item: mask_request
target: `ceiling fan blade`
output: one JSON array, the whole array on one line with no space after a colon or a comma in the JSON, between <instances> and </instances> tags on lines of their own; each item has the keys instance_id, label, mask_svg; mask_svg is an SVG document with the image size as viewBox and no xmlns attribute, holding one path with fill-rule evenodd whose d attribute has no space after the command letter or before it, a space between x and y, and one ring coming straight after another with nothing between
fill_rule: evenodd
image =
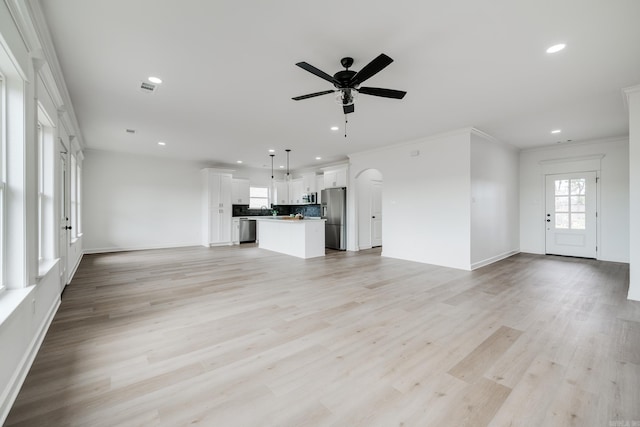
<instances>
[{"instance_id":1,"label":"ceiling fan blade","mask_svg":"<svg viewBox=\"0 0 640 427\"><path fill-rule=\"evenodd\" d=\"M300 63L296 63L296 65L313 74L333 84L335 83L334 77L305 62L298 62Z\"/></svg>"},{"instance_id":2,"label":"ceiling fan blade","mask_svg":"<svg viewBox=\"0 0 640 427\"><path fill-rule=\"evenodd\" d=\"M297 101L323 95L335 92L335 90L325 90L327 91L323 91L309 94L300 96L294 97L292 99Z\"/></svg>"},{"instance_id":3,"label":"ceiling fan blade","mask_svg":"<svg viewBox=\"0 0 640 427\"><path fill-rule=\"evenodd\" d=\"M351 105L343 105L343 110L345 115L351 113L353 113L355 109L354 108L354 104L349 104Z\"/></svg>"},{"instance_id":4,"label":"ceiling fan blade","mask_svg":"<svg viewBox=\"0 0 640 427\"><path fill-rule=\"evenodd\" d=\"M363 83L363 82L379 72L394 61L388 56L384 54L381 54L373 60L353 76L350 82L350 86L354 86Z\"/></svg>"},{"instance_id":5,"label":"ceiling fan blade","mask_svg":"<svg viewBox=\"0 0 640 427\"><path fill-rule=\"evenodd\" d=\"M361 87L357 89L359 93L363 94L376 96L390 98L398 99L402 99L406 95L407 91L402 91L382 88L366 87Z\"/></svg>"}]
</instances>

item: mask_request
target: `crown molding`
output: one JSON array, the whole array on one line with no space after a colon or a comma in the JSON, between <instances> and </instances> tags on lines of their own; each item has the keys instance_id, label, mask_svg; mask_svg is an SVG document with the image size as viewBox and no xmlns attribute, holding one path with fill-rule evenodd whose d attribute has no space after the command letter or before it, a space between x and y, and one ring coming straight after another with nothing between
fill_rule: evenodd
<instances>
[{"instance_id":1,"label":"crown molding","mask_svg":"<svg viewBox=\"0 0 640 427\"><path fill-rule=\"evenodd\" d=\"M43 58L45 62L40 69L39 73L48 92L59 107L64 107L67 113L65 118L69 121L69 133L76 135L77 142L81 148L85 147L78 122L72 105L70 97L45 18L38 0L4 0L14 17L15 21L32 58Z\"/></svg>"}]
</instances>

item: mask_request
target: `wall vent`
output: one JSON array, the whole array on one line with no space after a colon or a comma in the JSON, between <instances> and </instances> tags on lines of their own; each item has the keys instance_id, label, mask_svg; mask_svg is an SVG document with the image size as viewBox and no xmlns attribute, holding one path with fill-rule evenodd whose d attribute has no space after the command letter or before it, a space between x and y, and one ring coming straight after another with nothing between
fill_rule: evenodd
<instances>
[{"instance_id":1,"label":"wall vent","mask_svg":"<svg viewBox=\"0 0 640 427\"><path fill-rule=\"evenodd\" d=\"M153 93L156 91L157 87L157 85L147 82L142 81L140 86L140 90L145 93Z\"/></svg>"},{"instance_id":2,"label":"wall vent","mask_svg":"<svg viewBox=\"0 0 640 427\"><path fill-rule=\"evenodd\" d=\"M134 129L126 129L126 133L133 134L137 133L136 132L136 130Z\"/></svg>"}]
</instances>

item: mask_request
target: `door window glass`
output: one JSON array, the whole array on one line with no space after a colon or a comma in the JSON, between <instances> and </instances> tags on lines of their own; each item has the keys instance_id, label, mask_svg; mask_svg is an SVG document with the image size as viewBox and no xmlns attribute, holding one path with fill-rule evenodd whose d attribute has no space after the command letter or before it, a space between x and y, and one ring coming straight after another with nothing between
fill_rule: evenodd
<instances>
[{"instance_id":1,"label":"door window glass","mask_svg":"<svg viewBox=\"0 0 640 427\"><path fill-rule=\"evenodd\" d=\"M586 179L582 178L578 179L563 179L555 180L555 229L569 229L584 230L586 227L585 202Z\"/></svg>"}]
</instances>

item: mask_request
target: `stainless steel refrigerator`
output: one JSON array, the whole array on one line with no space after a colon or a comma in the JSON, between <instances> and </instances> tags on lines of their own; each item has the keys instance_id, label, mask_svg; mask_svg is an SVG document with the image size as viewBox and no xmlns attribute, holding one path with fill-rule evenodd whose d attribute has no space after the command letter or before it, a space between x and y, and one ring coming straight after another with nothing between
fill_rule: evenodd
<instances>
[{"instance_id":1,"label":"stainless steel refrigerator","mask_svg":"<svg viewBox=\"0 0 640 427\"><path fill-rule=\"evenodd\" d=\"M335 249L346 250L346 187L332 188L322 190L321 195L321 216L325 220L325 247Z\"/></svg>"}]
</instances>

